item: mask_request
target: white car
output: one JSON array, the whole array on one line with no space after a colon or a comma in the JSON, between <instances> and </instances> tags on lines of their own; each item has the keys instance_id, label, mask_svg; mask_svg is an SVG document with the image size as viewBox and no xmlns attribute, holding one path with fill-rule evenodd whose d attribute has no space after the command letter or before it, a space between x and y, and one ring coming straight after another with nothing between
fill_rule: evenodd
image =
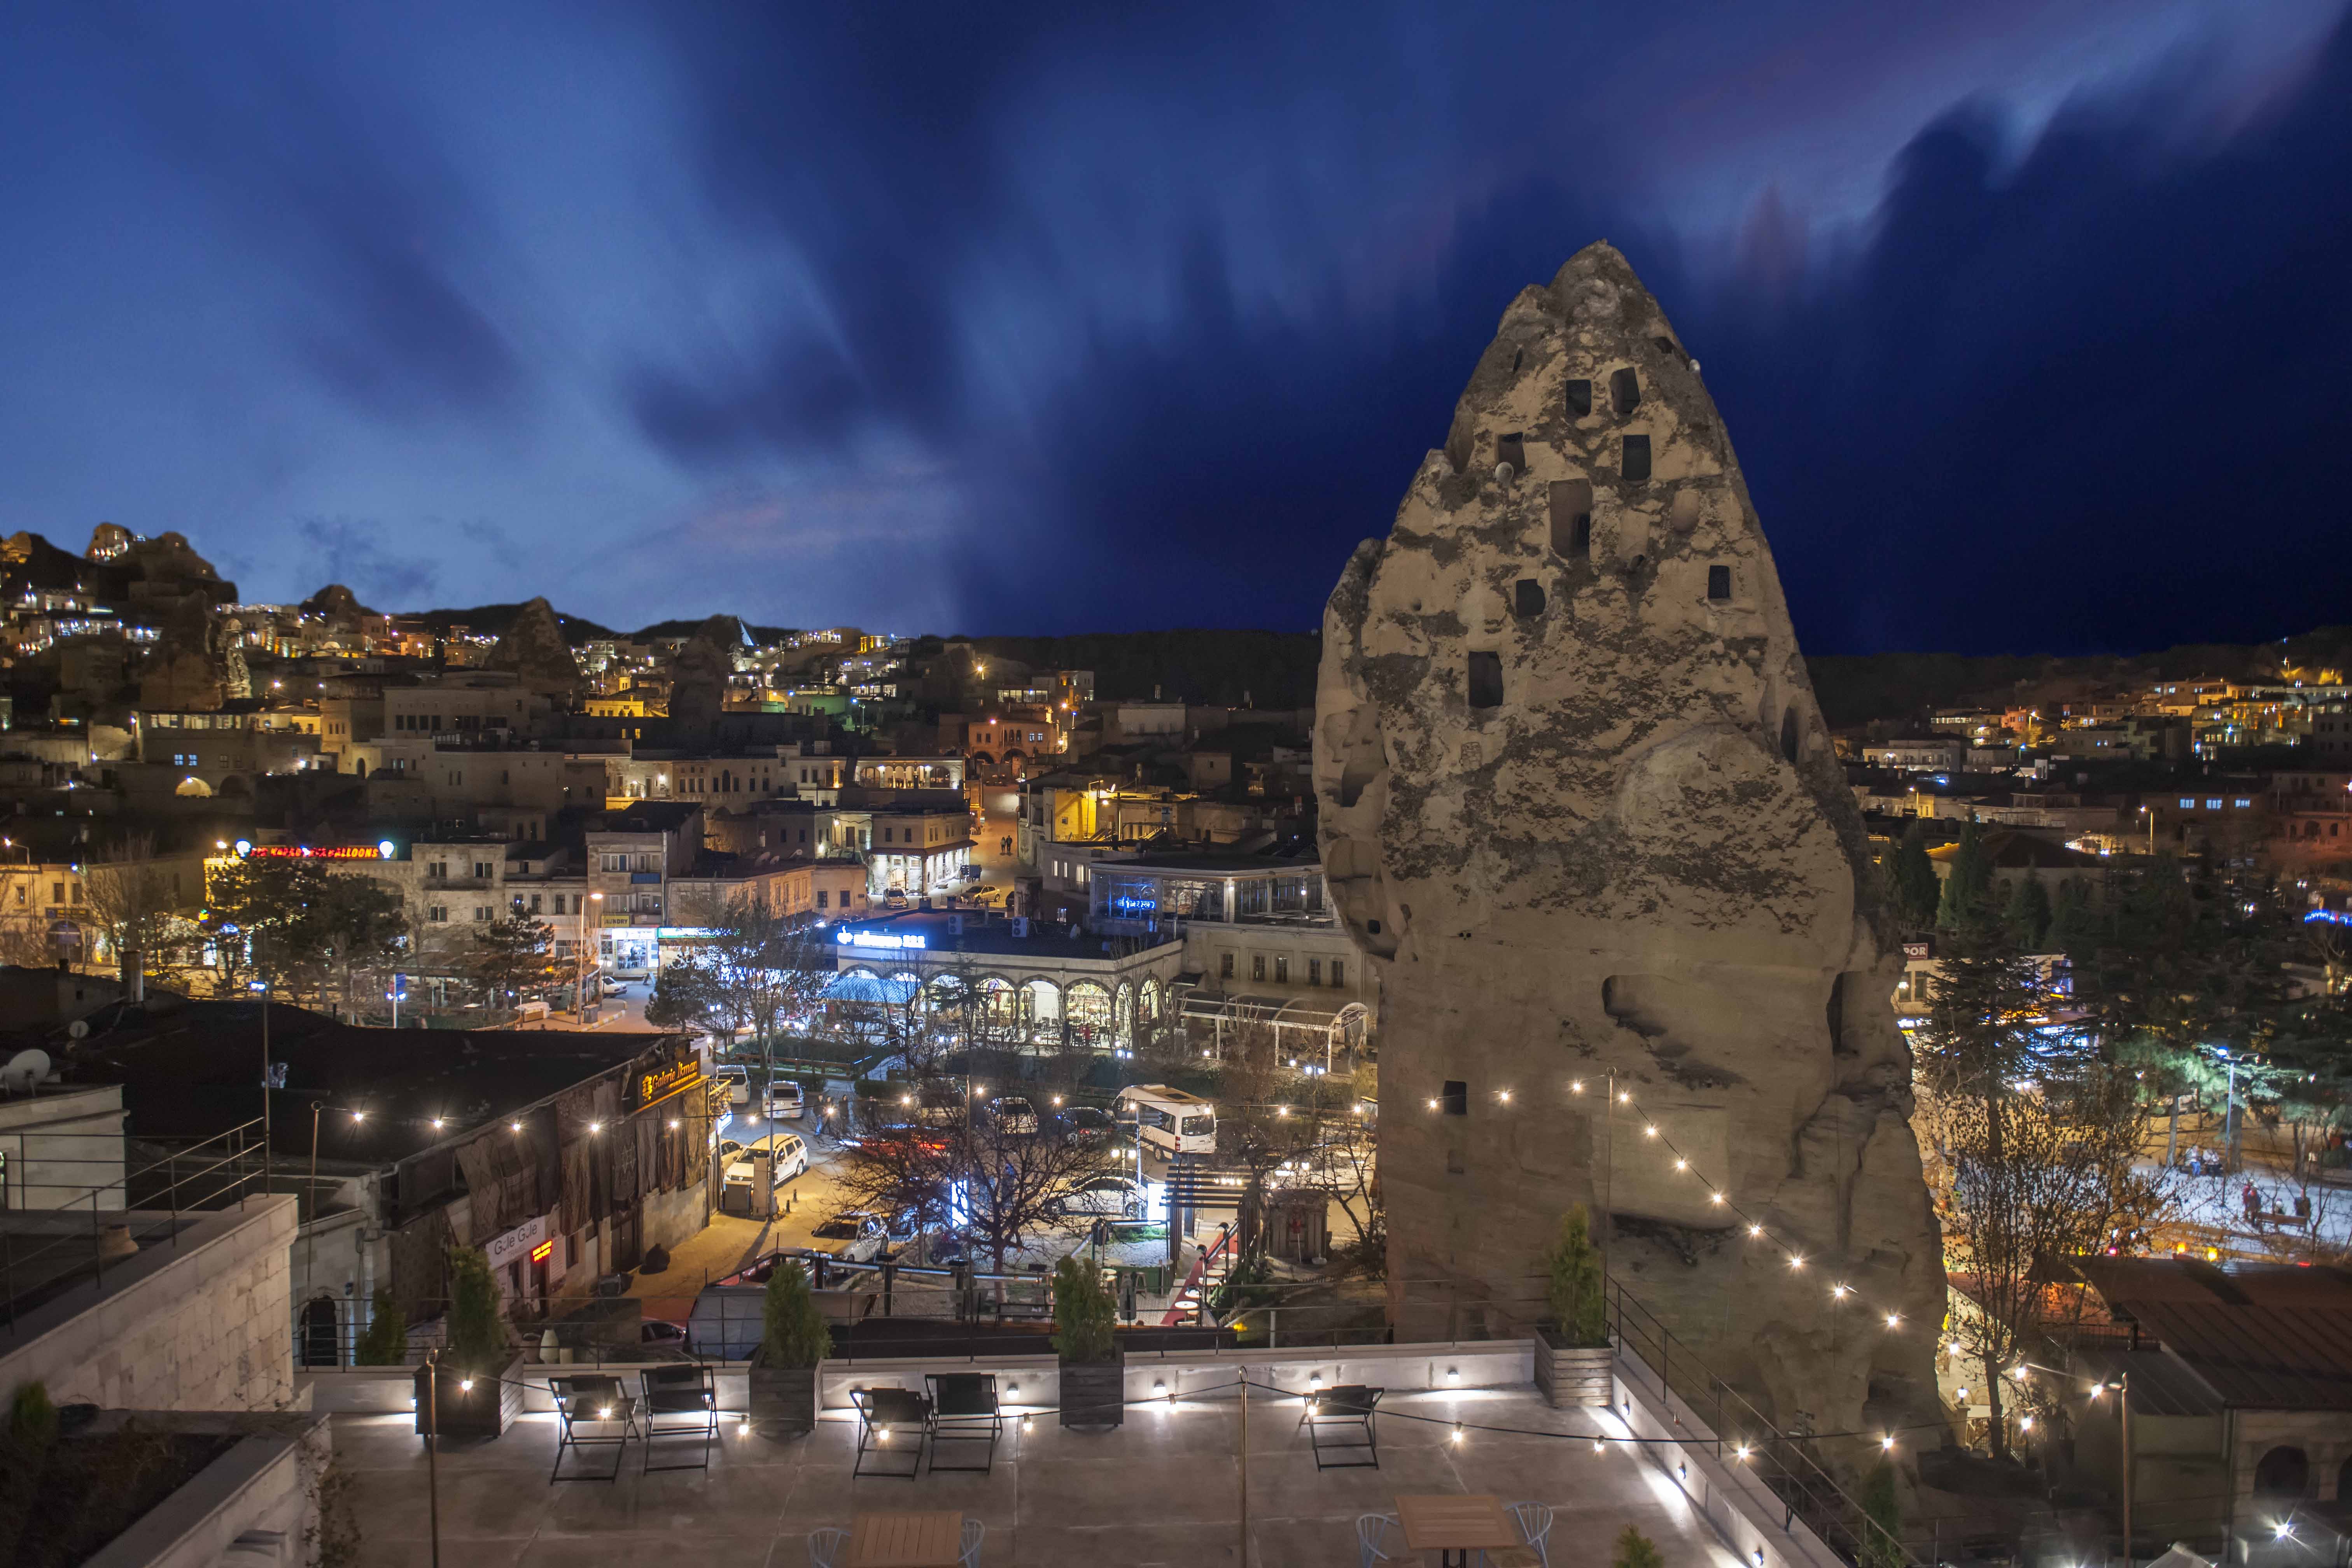
<instances>
[{"instance_id":1,"label":"white car","mask_svg":"<svg viewBox=\"0 0 2352 1568\"><path fill-rule=\"evenodd\" d=\"M1061 1212L1066 1215L1128 1216L1140 1214L1144 1196L1132 1179L1115 1175L1102 1175L1084 1180L1060 1200Z\"/></svg>"},{"instance_id":2,"label":"white car","mask_svg":"<svg viewBox=\"0 0 2352 1568\"><path fill-rule=\"evenodd\" d=\"M862 1263L873 1260L884 1250L887 1238L884 1221L869 1212L845 1211L814 1226L809 1248L843 1263Z\"/></svg>"},{"instance_id":3,"label":"white car","mask_svg":"<svg viewBox=\"0 0 2352 1568\"><path fill-rule=\"evenodd\" d=\"M992 1117L1005 1133L1013 1135L1034 1134L1039 1129L1038 1118L1033 1106L1025 1097L1005 1096L990 1100L987 1105Z\"/></svg>"},{"instance_id":4,"label":"white car","mask_svg":"<svg viewBox=\"0 0 2352 1568\"><path fill-rule=\"evenodd\" d=\"M721 1063L713 1069L713 1076L728 1084L730 1102L739 1107L750 1105L751 1098L748 1079L748 1070L744 1065L731 1063Z\"/></svg>"},{"instance_id":5,"label":"white car","mask_svg":"<svg viewBox=\"0 0 2352 1568\"><path fill-rule=\"evenodd\" d=\"M752 1154L763 1148L772 1153L772 1184L778 1187L808 1170L807 1146L798 1135L774 1132L738 1151L725 1169L724 1182L730 1188L740 1187L748 1193L754 1178Z\"/></svg>"},{"instance_id":6,"label":"white car","mask_svg":"<svg viewBox=\"0 0 2352 1568\"><path fill-rule=\"evenodd\" d=\"M799 1120L803 1114L803 1089L801 1084L794 1080L779 1079L770 1082L767 1090L767 1113L772 1119Z\"/></svg>"}]
</instances>

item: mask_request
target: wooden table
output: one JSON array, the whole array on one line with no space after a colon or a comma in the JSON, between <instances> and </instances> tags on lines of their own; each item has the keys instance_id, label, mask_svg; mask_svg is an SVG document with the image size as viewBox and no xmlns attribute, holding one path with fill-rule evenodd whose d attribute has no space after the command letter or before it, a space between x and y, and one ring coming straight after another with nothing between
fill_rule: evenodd
<instances>
[{"instance_id":1,"label":"wooden table","mask_svg":"<svg viewBox=\"0 0 2352 1568\"><path fill-rule=\"evenodd\" d=\"M854 1517L847 1554L847 1568L958 1568L961 1563L962 1517L959 1512L896 1512L860 1514Z\"/></svg>"},{"instance_id":2,"label":"wooden table","mask_svg":"<svg viewBox=\"0 0 2352 1568\"><path fill-rule=\"evenodd\" d=\"M1444 1495L1399 1496L1395 1499L1399 1520L1408 1546L1416 1552L1439 1551L1442 1564L1467 1564L1471 1551L1512 1547L1521 1543L1514 1521L1495 1495Z\"/></svg>"}]
</instances>

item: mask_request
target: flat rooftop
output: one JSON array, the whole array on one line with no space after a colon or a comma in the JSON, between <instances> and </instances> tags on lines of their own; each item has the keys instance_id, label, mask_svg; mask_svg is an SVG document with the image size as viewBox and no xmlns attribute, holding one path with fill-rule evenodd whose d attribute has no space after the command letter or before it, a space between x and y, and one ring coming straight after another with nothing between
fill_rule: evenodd
<instances>
[{"instance_id":1,"label":"flat rooftop","mask_svg":"<svg viewBox=\"0 0 2352 1568\"><path fill-rule=\"evenodd\" d=\"M1240 1404L1229 1395L1129 1411L1124 1426L1109 1432L1066 1432L1045 1415L1026 1434L1011 1419L992 1474L925 1471L917 1480L851 1475L856 1429L842 1412L828 1412L813 1436L793 1443L744 1434L730 1418L709 1469L640 1474L641 1449L631 1444L617 1480L547 1481L556 1449L555 1416L530 1413L492 1443L445 1446L438 1461L443 1561L473 1563L560 1563L572 1568L692 1559L738 1568L798 1568L808 1562L806 1533L869 1511L954 1510L987 1525L979 1563L1028 1568L1239 1564ZM1531 1387L1430 1393L1391 1391L1380 1407L1381 1468L1318 1471L1292 1398L1252 1397L1248 1468L1251 1562L1286 1568L1358 1568L1357 1516L1394 1510L1398 1494L1486 1493L1552 1506L1551 1562L1605 1562L1610 1542L1630 1524L1653 1538L1668 1564L1745 1568L1664 1472L1620 1447L1596 1458L1587 1444L1532 1434L1591 1434L1606 1412L1551 1409ZM332 1440L370 1561L424 1563L427 1552L426 1460L410 1415L336 1415ZM593 1448L563 1462L608 1469L612 1450ZM1478 1431L1450 1442L1456 1418L1520 1433Z\"/></svg>"}]
</instances>

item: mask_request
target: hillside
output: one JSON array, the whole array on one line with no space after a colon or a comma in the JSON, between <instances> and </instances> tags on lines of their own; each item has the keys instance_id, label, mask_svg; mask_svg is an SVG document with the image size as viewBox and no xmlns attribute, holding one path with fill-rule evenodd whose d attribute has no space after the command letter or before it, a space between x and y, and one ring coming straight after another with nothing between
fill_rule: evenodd
<instances>
[{"instance_id":1,"label":"hillside","mask_svg":"<svg viewBox=\"0 0 2352 1568\"><path fill-rule=\"evenodd\" d=\"M1319 657L1319 634L1194 628L1147 632L1082 634L1060 637L982 637L970 639L978 649L1041 669L1076 668L1094 671L1098 699L1149 700L1157 689L1167 699L1207 705L1298 708L1313 705Z\"/></svg>"}]
</instances>

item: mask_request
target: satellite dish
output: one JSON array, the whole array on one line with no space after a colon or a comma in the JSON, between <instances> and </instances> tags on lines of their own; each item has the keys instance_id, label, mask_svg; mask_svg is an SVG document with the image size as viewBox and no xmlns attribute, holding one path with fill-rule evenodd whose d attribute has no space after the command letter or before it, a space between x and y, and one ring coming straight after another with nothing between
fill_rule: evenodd
<instances>
[{"instance_id":1,"label":"satellite dish","mask_svg":"<svg viewBox=\"0 0 2352 1568\"><path fill-rule=\"evenodd\" d=\"M89 1033L89 1026L86 1020L76 1019L68 1026L68 1038L78 1041L86 1037Z\"/></svg>"},{"instance_id":2,"label":"satellite dish","mask_svg":"<svg viewBox=\"0 0 2352 1568\"><path fill-rule=\"evenodd\" d=\"M0 1088L11 1093L29 1092L51 1071L51 1059L45 1051L35 1048L17 1052L0 1070Z\"/></svg>"},{"instance_id":3,"label":"satellite dish","mask_svg":"<svg viewBox=\"0 0 2352 1568\"><path fill-rule=\"evenodd\" d=\"M1496 467L1494 472L1496 482L1499 485L1507 485L1512 481L1516 471L1512 464L1506 462L1499 462Z\"/></svg>"}]
</instances>

